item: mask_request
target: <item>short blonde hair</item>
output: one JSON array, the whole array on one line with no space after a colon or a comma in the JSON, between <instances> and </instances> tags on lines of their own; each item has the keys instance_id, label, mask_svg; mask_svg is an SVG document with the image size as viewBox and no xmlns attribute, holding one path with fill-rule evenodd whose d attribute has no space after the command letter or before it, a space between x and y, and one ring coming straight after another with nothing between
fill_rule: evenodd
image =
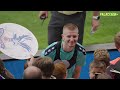
<instances>
[{"instance_id":1,"label":"short blonde hair","mask_svg":"<svg viewBox=\"0 0 120 90\"><path fill-rule=\"evenodd\" d=\"M104 62L100 62L96 61L93 60L90 64L90 68L89 66L90 71L94 68L100 68L105 71L106 71L106 66Z\"/></svg>"},{"instance_id":2,"label":"short blonde hair","mask_svg":"<svg viewBox=\"0 0 120 90\"><path fill-rule=\"evenodd\" d=\"M72 23L67 23L69 24L65 24L63 27L63 34L65 30L65 28L67 28L71 31L77 30L78 32L78 26Z\"/></svg>"},{"instance_id":3,"label":"short blonde hair","mask_svg":"<svg viewBox=\"0 0 120 90\"><path fill-rule=\"evenodd\" d=\"M58 79L64 79L64 78L66 75L67 69L65 64L61 61L62 62L55 63L55 68L53 72L53 76L57 77L55 78Z\"/></svg>"},{"instance_id":4,"label":"short blonde hair","mask_svg":"<svg viewBox=\"0 0 120 90\"><path fill-rule=\"evenodd\" d=\"M119 47L120 47L120 32L119 32L115 35L114 40L115 44Z\"/></svg>"},{"instance_id":5,"label":"short blonde hair","mask_svg":"<svg viewBox=\"0 0 120 90\"><path fill-rule=\"evenodd\" d=\"M106 65L107 66L111 65L110 64L110 57L109 52L105 49L96 49L94 52L94 60L97 61L103 61Z\"/></svg>"}]
</instances>

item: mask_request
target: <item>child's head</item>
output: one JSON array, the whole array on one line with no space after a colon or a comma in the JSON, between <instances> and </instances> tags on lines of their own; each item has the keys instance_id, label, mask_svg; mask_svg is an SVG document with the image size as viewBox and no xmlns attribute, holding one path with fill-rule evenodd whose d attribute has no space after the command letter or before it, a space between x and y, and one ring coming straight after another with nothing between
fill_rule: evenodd
<instances>
[{"instance_id":1,"label":"child's head","mask_svg":"<svg viewBox=\"0 0 120 90\"><path fill-rule=\"evenodd\" d=\"M89 74L90 78L90 79L94 79L97 73L98 74L105 73L106 69L106 66L104 62L93 61L93 63L92 61L89 68L90 70L90 76Z\"/></svg>"},{"instance_id":2,"label":"child's head","mask_svg":"<svg viewBox=\"0 0 120 90\"><path fill-rule=\"evenodd\" d=\"M106 67L110 65L110 57L109 52L105 49L96 49L94 52L94 60L97 61L103 61L106 65Z\"/></svg>"},{"instance_id":3,"label":"child's head","mask_svg":"<svg viewBox=\"0 0 120 90\"><path fill-rule=\"evenodd\" d=\"M120 52L120 32L119 32L115 35L114 40L115 45L119 52Z\"/></svg>"},{"instance_id":4,"label":"child's head","mask_svg":"<svg viewBox=\"0 0 120 90\"><path fill-rule=\"evenodd\" d=\"M67 73L67 68L65 64L61 61L62 62L55 63L55 68L53 72L53 76L55 76L57 80L58 79L66 79Z\"/></svg>"},{"instance_id":5,"label":"child's head","mask_svg":"<svg viewBox=\"0 0 120 90\"><path fill-rule=\"evenodd\" d=\"M34 64L33 62L33 66L35 66L41 69L42 72L42 76L46 78L50 78L53 73L55 67L53 62L51 58L46 56L47 57L42 57L37 59L35 62Z\"/></svg>"}]
</instances>

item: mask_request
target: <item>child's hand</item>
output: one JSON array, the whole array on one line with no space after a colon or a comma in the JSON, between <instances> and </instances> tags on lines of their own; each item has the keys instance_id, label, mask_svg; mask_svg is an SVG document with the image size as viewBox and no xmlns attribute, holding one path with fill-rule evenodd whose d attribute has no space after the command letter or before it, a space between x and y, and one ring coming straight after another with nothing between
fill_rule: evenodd
<instances>
[{"instance_id":1,"label":"child's hand","mask_svg":"<svg viewBox=\"0 0 120 90\"><path fill-rule=\"evenodd\" d=\"M32 66L32 65L35 61L35 60L32 54L30 54L30 58L28 59L27 60L28 66Z\"/></svg>"}]
</instances>

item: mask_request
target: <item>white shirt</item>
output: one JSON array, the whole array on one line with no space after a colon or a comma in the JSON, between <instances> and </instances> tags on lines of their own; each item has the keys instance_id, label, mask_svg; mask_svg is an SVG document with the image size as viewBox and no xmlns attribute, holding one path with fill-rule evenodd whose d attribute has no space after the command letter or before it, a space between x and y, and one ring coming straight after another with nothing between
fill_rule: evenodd
<instances>
[{"instance_id":1,"label":"white shirt","mask_svg":"<svg viewBox=\"0 0 120 90\"><path fill-rule=\"evenodd\" d=\"M58 11L58 12L66 15L70 15L74 14L78 12L84 12L82 11Z\"/></svg>"}]
</instances>

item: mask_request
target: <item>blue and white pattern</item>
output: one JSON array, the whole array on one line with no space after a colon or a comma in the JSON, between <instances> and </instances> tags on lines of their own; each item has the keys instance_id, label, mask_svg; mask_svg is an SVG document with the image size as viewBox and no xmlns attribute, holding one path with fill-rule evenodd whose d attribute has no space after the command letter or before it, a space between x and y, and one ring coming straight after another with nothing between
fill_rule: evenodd
<instances>
[{"instance_id":1,"label":"blue and white pattern","mask_svg":"<svg viewBox=\"0 0 120 90\"><path fill-rule=\"evenodd\" d=\"M0 48L4 49L5 47L5 46L2 40L2 37L4 33L4 29L2 28L0 28Z\"/></svg>"},{"instance_id":2,"label":"blue and white pattern","mask_svg":"<svg viewBox=\"0 0 120 90\"><path fill-rule=\"evenodd\" d=\"M30 55L34 55L33 56L37 53L38 49L38 42L36 38L31 31L24 27L18 24L12 23L2 23L4 24L0 24L0 51L10 57L17 59L26 59L30 58Z\"/></svg>"},{"instance_id":3,"label":"blue and white pattern","mask_svg":"<svg viewBox=\"0 0 120 90\"><path fill-rule=\"evenodd\" d=\"M16 37L18 36L15 34L14 34L12 39L11 37L11 41L12 41L14 45L19 45L26 49L29 53L31 50L30 46L25 43L27 40L33 40L31 39L33 38L28 35L24 35Z\"/></svg>"}]
</instances>

